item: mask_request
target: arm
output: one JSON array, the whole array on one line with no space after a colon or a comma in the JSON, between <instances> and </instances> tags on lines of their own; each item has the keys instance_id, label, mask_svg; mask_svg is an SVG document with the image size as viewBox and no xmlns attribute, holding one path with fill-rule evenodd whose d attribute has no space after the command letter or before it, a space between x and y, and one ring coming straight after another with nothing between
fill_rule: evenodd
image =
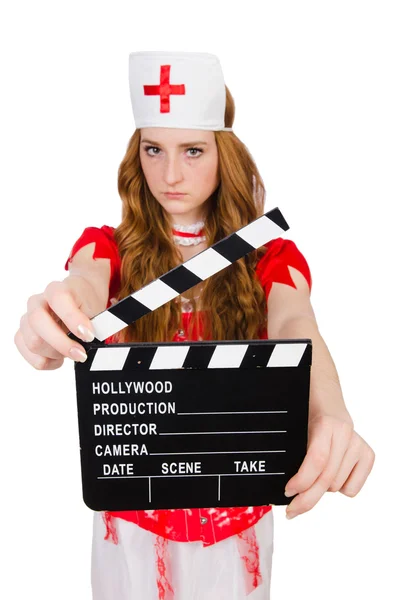
<instances>
[{"instance_id":1,"label":"arm","mask_svg":"<svg viewBox=\"0 0 397 600\"><path fill-rule=\"evenodd\" d=\"M326 345L319 332L310 300L310 292L307 282L301 273L293 267L287 266L297 289L281 283L273 283L268 299L268 339L277 339L311 338L313 345L313 352L309 406L308 443L307 453L299 470L288 482L286 488L286 497L295 496L287 510L286 516L290 518L312 509L326 491L339 491L348 496L354 496L359 492L373 467L375 456L374 451L354 429L354 425L345 405L336 368Z\"/></svg>"},{"instance_id":2,"label":"arm","mask_svg":"<svg viewBox=\"0 0 397 600\"><path fill-rule=\"evenodd\" d=\"M309 411L309 420L319 414L336 416L353 425L353 421L346 408L337 371L329 351L320 333L310 301L310 290L305 278L296 268L288 267L296 288L279 283L273 283L268 300L268 339L291 339L308 338L312 339L312 362L310 386Z\"/></svg>"}]
</instances>

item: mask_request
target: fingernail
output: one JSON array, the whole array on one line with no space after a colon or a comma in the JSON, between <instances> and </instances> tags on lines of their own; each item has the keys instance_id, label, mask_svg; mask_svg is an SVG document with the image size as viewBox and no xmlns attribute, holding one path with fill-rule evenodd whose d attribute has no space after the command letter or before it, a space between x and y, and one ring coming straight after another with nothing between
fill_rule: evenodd
<instances>
[{"instance_id":1,"label":"fingernail","mask_svg":"<svg viewBox=\"0 0 397 600\"><path fill-rule=\"evenodd\" d=\"M295 517L298 514L296 513L287 511L286 513L286 517L287 519L291 519Z\"/></svg>"},{"instance_id":2,"label":"fingernail","mask_svg":"<svg viewBox=\"0 0 397 600\"><path fill-rule=\"evenodd\" d=\"M75 347L72 347L69 352L73 360L80 362L84 362L88 359L86 353Z\"/></svg>"},{"instance_id":3,"label":"fingernail","mask_svg":"<svg viewBox=\"0 0 397 600\"><path fill-rule=\"evenodd\" d=\"M82 325L78 325L77 329L82 335L82 339L85 341L90 342L94 340L95 338L94 334L86 327Z\"/></svg>"},{"instance_id":4,"label":"fingernail","mask_svg":"<svg viewBox=\"0 0 397 600\"><path fill-rule=\"evenodd\" d=\"M286 497L290 497L296 495L298 491L294 490L288 489L290 490L285 490L285 492L284 492Z\"/></svg>"}]
</instances>

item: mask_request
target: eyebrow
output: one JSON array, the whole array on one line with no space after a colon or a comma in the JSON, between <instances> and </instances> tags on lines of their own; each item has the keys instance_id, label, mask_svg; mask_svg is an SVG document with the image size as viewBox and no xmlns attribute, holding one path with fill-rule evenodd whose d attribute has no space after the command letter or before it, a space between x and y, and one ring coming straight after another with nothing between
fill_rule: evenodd
<instances>
[{"instance_id":1,"label":"eyebrow","mask_svg":"<svg viewBox=\"0 0 397 600\"><path fill-rule=\"evenodd\" d=\"M183 148L188 147L189 147L200 144L205 145L207 145L207 142L203 141L194 141L192 142L179 144L179 147ZM162 145L157 142L146 139L141 140L141 143L147 143L151 144L155 146L160 146Z\"/></svg>"}]
</instances>

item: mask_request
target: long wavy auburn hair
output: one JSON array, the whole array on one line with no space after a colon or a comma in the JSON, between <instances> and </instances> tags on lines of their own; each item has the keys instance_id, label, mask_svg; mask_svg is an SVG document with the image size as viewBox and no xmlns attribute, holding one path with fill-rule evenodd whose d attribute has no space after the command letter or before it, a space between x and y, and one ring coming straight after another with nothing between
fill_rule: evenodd
<instances>
[{"instance_id":1,"label":"long wavy auburn hair","mask_svg":"<svg viewBox=\"0 0 397 600\"><path fill-rule=\"evenodd\" d=\"M121 283L118 299L128 296L183 262L182 257L172 239L172 219L152 194L147 184L140 162L139 151L141 135L137 128L131 138L118 172L118 188L122 203L122 220L114 234L121 258ZM239 340L258 339L262 331L267 325L267 310L264 292L255 271L257 262L267 249L263 247L252 252L201 283L200 308L198 312L196 300L191 299L194 314L186 337L191 340L193 328L201 323L203 340ZM264 214L265 192L264 184L253 159L246 147L233 132L214 131L218 152L220 182L216 190L208 200L209 208L205 223L205 232L208 247ZM124 328L116 337L117 342L154 342L171 341L177 329L181 327L181 297L179 296ZM235 113L234 99L226 85L225 127L232 127ZM194 296L195 288L191 288L189 295Z\"/></svg>"}]
</instances>

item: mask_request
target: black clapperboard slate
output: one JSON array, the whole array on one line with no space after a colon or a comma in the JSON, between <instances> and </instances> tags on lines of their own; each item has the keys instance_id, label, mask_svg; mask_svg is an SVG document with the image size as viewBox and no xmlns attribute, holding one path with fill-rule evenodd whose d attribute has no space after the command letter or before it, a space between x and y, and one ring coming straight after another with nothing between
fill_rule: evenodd
<instances>
[{"instance_id":1,"label":"black clapperboard slate","mask_svg":"<svg viewBox=\"0 0 397 600\"><path fill-rule=\"evenodd\" d=\"M69 332L68 336L85 346L88 357L87 362L75 364L83 494L84 502L92 510L133 510L249 506L290 503L283 493L286 483L299 470L307 451L308 414L312 344L311 339L255 340L106 344L104 340L232 263L286 231L289 227L279 209L275 208L91 319L96 337L92 343L86 343Z\"/></svg>"}]
</instances>

